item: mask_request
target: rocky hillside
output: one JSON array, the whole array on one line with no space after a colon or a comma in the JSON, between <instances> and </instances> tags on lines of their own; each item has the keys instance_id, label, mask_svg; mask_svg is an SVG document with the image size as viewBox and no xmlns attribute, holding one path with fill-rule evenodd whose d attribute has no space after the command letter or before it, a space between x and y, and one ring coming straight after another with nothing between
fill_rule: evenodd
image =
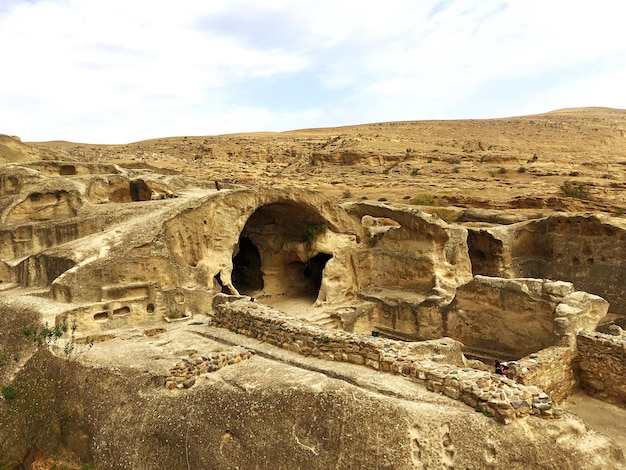
<instances>
[{"instance_id":1,"label":"rocky hillside","mask_svg":"<svg viewBox=\"0 0 626 470\"><path fill-rule=\"evenodd\" d=\"M195 137L191 136L163 138L123 145L94 145L53 142L32 144L51 158L85 161L112 161L134 166L147 164L178 171L198 178L267 186L284 184L316 188L342 200L383 199L393 202L425 201L431 204L500 209L555 210L567 211L592 210L621 213L626 209L625 187L626 149L626 110L603 108L563 109L541 115L487 120L428 121L395 122L273 133L261 133Z\"/></svg>"}]
</instances>

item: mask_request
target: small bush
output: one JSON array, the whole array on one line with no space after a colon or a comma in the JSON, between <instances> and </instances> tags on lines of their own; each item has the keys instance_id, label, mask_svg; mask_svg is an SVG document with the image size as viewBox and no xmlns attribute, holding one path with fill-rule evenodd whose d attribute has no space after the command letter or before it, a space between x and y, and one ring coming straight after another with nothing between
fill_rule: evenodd
<instances>
[{"instance_id":1,"label":"small bush","mask_svg":"<svg viewBox=\"0 0 626 470\"><path fill-rule=\"evenodd\" d=\"M387 201L387 198L386 197L382 197L378 199L378 201L383 202Z\"/></svg>"},{"instance_id":2,"label":"small bush","mask_svg":"<svg viewBox=\"0 0 626 470\"><path fill-rule=\"evenodd\" d=\"M16 399L17 397L17 393L15 389L12 385L7 385L9 386L3 386L1 389L1 393L4 399L8 401L11 401Z\"/></svg>"},{"instance_id":3,"label":"small bush","mask_svg":"<svg viewBox=\"0 0 626 470\"><path fill-rule=\"evenodd\" d=\"M521 166L520 166L517 171L519 173L525 173L527 171L525 167Z\"/></svg>"},{"instance_id":4,"label":"small bush","mask_svg":"<svg viewBox=\"0 0 626 470\"><path fill-rule=\"evenodd\" d=\"M411 198L411 196L407 195L406 195L402 198L405 200L407 200Z\"/></svg>"},{"instance_id":5,"label":"small bush","mask_svg":"<svg viewBox=\"0 0 626 470\"><path fill-rule=\"evenodd\" d=\"M580 182L565 181L560 187L561 191L564 196L586 200L590 199L589 188L587 184Z\"/></svg>"},{"instance_id":6,"label":"small bush","mask_svg":"<svg viewBox=\"0 0 626 470\"><path fill-rule=\"evenodd\" d=\"M499 174L505 174L507 173L507 169L503 167L500 167L498 171Z\"/></svg>"},{"instance_id":7,"label":"small bush","mask_svg":"<svg viewBox=\"0 0 626 470\"><path fill-rule=\"evenodd\" d=\"M411 172L411 176L417 176L419 173L420 169L418 168L414 168Z\"/></svg>"},{"instance_id":8,"label":"small bush","mask_svg":"<svg viewBox=\"0 0 626 470\"><path fill-rule=\"evenodd\" d=\"M569 173L569 176L574 177L576 177L580 175L581 174L577 171L573 171Z\"/></svg>"},{"instance_id":9,"label":"small bush","mask_svg":"<svg viewBox=\"0 0 626 470\"><path fill-rule=\"evenodd\" d=\"M462 211L456 211L444 208L435 208L433 209L427 209L426 212L435 215L444 221L448 223L456 222L462 215Z\"/></svg>"},{"instance_id":10,"label":"small bush","mask_svg":"<svg viewBox=\"0 0 626 470\"><path fill-rule=\"evenodd\" d=\"M435 197L429 194L420 194L411 201L412 204L416 205L433 206L437 205L437 201Z\"/></svg>"},{"instance_id":11,"label":"small bush","mask_svg":"<svg viewBox=\"0 0 626 470\"><path fill-rule=\"evenodd\" d=\"M317 237L317 236L324 232L328 227L323 223L316 224L308 225L304 227L304 240L310 245Z\"/></svg>"},{"instance_id":12,"label":"small bush","mask_svg":"<svg viewBox=\"0 0 626 470\"><path fill-rule=\"evenodd\" d=\"M24 325L22 328L22 333L31 340L39 347L45 345L56 344L59 339L68 329L65 319L61 324L56 325L52 327L49 327L47 322L43 325L36 326L32 325ZM72 326L72 333L76 330L75 321Z\"/></svg>"},{"instance_id":13,"label":"small bush","mask_svg":"<svg viewBox=\"0 0 626 470\"><path fill-rule=\"evenodd\" d=\"M349 198L353 195L352 194L350 190L344 190L343 193L343 197L345 198Z\"/></svg>"},{"instance_id":14,"label":"small bush","mask_svg":"<svg viewBox=\"0 0 626 470\"><path fill-rule=\"evenodd\" d=\"M178 308L174 307L169 307L167 313L167 318L172 319L179 319L183 317L183 314Z\"/></svg>"}]
</instances>

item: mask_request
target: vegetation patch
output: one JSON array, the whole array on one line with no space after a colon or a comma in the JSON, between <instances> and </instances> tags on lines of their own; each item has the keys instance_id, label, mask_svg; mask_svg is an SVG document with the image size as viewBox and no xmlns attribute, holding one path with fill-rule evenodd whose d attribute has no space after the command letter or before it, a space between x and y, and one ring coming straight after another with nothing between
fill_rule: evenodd
<instances>
[{"instance_id":1,"label":"vegetation patch","mask_svg":"<svg viewBox=\"0 0 626 470\"><path fill-rule=\"evenodd\" d=\"M560 189L562 193L565 197L578 198L578 199L587 200L591 199L590 191L588 184L581 182L566 181L561 185Z\"/></svg>"},{"instance_id":2,"label":"vegetation patch","mask_svg":"<svg viewBox=\"0 0 626 470\"><path fill-rule=\"evenodd\" d=\"M433 196L429 194L420 194L411 201L411 203L415 205L432 206L436 206L437 204L437 199Z\"/></svg>"}]
</instances>

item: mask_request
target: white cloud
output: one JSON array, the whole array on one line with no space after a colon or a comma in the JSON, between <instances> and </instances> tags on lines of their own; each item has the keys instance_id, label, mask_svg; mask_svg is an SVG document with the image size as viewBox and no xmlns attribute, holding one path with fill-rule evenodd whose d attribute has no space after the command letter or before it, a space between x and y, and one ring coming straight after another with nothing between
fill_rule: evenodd
<instances>
[{"instance_id":1,"label":"white cloud","mask_svg":"<svg viewBox=\"0 0 626 470\"><path fill-rule=\"evenodd\" d=\"M286 129L381 120L478 117L515 114L521 108L531 113L549 111L553 103L560 106L600 105L626 108L626 95L621 88L626 70L626 37L619 5L612 1L497 1L471 0L419 1L404 0L368 1L211 0L155 1L37 0L33 2L14 0L0 7L0 44L12 45L3 49L3 72L0 76L0 132L20 135L27 140L62 139L97 142L123 142L158 136ZM299 89L306 98L302 109L291 108L279 93ZM272 87L259 86L271 79ZM279 95L257 96L262 92Z\"/></svg>"}]
</instances>

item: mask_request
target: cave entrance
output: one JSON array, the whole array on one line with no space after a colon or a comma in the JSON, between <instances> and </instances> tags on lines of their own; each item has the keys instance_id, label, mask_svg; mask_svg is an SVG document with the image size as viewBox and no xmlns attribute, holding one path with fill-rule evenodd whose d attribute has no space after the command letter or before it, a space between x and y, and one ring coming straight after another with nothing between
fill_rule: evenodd
<instances>
[{"instance_id":1,"label":"cave entrance","mask_svg":"<svg viewBox=\"0 0 626 470\"><path fill-rule=\"evenodd\" d=\"M141 179L140 179L130 181L130 194L132 202L145 201L150 201L151 199L152 192L148 185Z\"/></svg>"},{"instance_id":2,"label":"cave entrance","mask_svg":"<svg viewBox=\"0 0 626 470\"><path fill-rule=\"evenodd\" d=\"M263 275L261 268L261 257L258 249L250 239L246 237L241 237L239 241L239 251L233 258L232 282L235 287L241 294L250 295L255 292L262 290L264 286Z\"/></svg>"},{"instance_id":3,"label":"cave entrance","mask_svg":"<svg viewBox=\"0 0 626 470\"><path fill-rule=\"evenodd\" d=\"M325 265L334 256L323 249L324 232L328 230L327 223L313 206L292 201L266 204L260 207L250 216L243 229L233 256L232 284L242 294L252 296L267 304L283 309L288 307L301 308L311 306L318 297L323 282Z\"/></svg>"},{"instance_id":4,"label":"cave entrance","mask_svg":"<svg viewBox=\"0 0 626 470\"><path fill-rule=\"evenodd\" d=\"M484 230L477 230L469 229L467 241L469 255L471 262L473 275L482 275L496 277L500 277L504 268L504 252L503 242L497 239L491 234Z\"/></svg>"},{"instance_id":5,"label":"cave entrance","mask_svg":"<svg viewBox=\"0 0 626 470\"><path fill-rule=\"evenodd\" d=\"M323 276L323 271L327 263L333 256L326 253L318 253L306 262L294 261L287 266L285 280L285 285L289 287L290 293L286 296L294 298L295 297L305 299L312 304L315 301L319 293L321 287Z\"/></svg>"}]
</instances>

